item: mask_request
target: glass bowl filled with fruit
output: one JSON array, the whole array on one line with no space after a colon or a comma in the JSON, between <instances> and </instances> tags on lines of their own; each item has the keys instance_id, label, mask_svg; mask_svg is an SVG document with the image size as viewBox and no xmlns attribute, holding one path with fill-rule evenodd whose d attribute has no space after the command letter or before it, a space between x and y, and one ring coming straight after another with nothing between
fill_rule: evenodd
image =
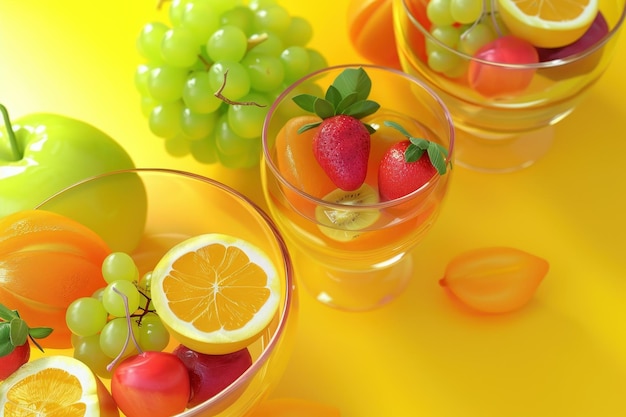
<instances>
[{"instance_id":1,"label":"glass bowl filled with fruit","mask_svg":"<svg viewBox=\"0 0 626 417\"><path fill-rule=\"evenodd\" d=\"M42 400L61 409L75 410L77 416L240 416L255 408L279 380L289 355L298 310L291 263L287 248L272 220L253 201L216 181L191 173L161 169L134 169L108 173L82 181L53 196L33 210L21 211L0 220L0 255L8 273L0 298L0 325L20 319L13 327L21 342L36 342L45 353L33 349L31 360L20 366L3 381L0 391L0 414L7 415L23 407L39 410Z\"/></svg>"},{"instance_id":2,"label":"glass bowl filled with fruit","mask_svg":"<svg viewBox=\"0 0 626 417\"><path fill-rule=\"evenodd\" d=\"M365 65L343 65L329 68L310 74L292 85L275 101L267 116L263 132L264 157L261 163L261 177L267 204L274 219L289 243L298 277L306 288L321 302L339 309L357 311L377 308L392 300L404 290L411 277L419 276L419 268L412 263L411 251L430 229L438 215L449 184L454 140L454 130L447 109L431 90L413 77L394 69Z\"/></svg>"},{"instance_id":3,"label":"glass bowl filled with fruit","mask_svg":"<svg viewBox=\"0 0 626 417\"><path fill-rule=\"evenodd\" d=\"M523 2L512 0L394 0L394 25L399 56L403 70L426 81L445 102L453 117L458 136L456 158L459 165L487 172L507 172L527 167L540 158L550 149L554 136L554 125L574 111L584 95L607 68L615 51L615 45L626 14L624 0L594 0Z\"/></svg>"}]
</instances>

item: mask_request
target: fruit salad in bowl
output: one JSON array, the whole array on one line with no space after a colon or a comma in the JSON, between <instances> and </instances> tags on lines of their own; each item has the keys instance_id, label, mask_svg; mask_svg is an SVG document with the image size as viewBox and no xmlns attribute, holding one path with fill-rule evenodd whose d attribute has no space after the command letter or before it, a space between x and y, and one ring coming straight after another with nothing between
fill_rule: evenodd
<instances>
[{"instance_id":1,"label":"fruit salad in bowl","mask_svg":"<svg viewBox=\"0 0 626 417\"><path fill-rule=\"evenodd\" d=\"M77 416L224 416L243 415L257 406L276 384L289 357L297 309L291 261L283 239L271 219L247 197L211 179L185 172L162 169L131 169L90 177L47 199L34 210L21 211L0 220L0 262L7 271L0 297L0 354L16 351L7 358L24 358L20 346L35 342L44 352L34 349L30 360L10 359L17 366L7 375L0 388L0 414L13 416L17 409L29 409L47 416L51 406ZM114 204L92 209L90 200L99 196L103 202L110 198L124 203L125 210ZM77 217L76 207L84 208Z\"/></svg>"},{"instance_id":2,"label":"fruit salad in bowl","mask_svg":"<svg viewBox=\"0 0 626 417\"><path fill-rule=\"evenodd\" d=\"M343 310L366 310L380 307L398 296L412 277L419 276L419 268L411 263L411 252L428 231L436 219L449 184L454 144L454 131L447 110L436 95L413 77L391 68L362 65L341 65L310 74L288 88L273 105L266 119L263 134L264 155L261 170L263 188L270 212L290 244L301 282L319 301Z\"/></svg>"},{"instance_id":3,"label":"fruit salad in bowl","mask_svg":"<svg viewBox=\"0 0 626 417\"><path fill-rule=\"evenodd\" d=\"M457 161L459 165L487 172L507 172L527 167L542 157L550 148L554 134L552 126L573 112L591 86L597 81L608 66L615 51L615 44L626 15L624 0L594 0L525 2L513 0L393 0L395 38L401 64L404 70L423 80L439 95L449 108L457 128Z\"/></svg>"}]
</instances>

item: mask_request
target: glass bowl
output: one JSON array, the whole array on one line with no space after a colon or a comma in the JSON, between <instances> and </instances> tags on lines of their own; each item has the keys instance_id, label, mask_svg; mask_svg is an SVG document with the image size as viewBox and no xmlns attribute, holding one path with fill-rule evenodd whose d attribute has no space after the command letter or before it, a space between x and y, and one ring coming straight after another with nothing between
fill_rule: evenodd
<instances>
[{"instance_id":1,"label":"glass bowl","mask_svg":"<svg viewBox=\"0 0 626 417\"><path fill-rule=\"evenodd\" d=\"M256 204L240 193L212 179L185 172L163 169L134 169L108 173L84 180L56 194L40 204L37 208L55 212L71 217L98 232L114 251L127 251L135 259L141 274L151 270L164 253L175 244L192 236L207 233L225 233L245 239L265 251L276 266L282 280L282 293L279 310L269 327L258 340L248 347L253 359L252 365L235 381L216 396L179 414L180 417L203 416L243 416L266 397L281 377L291 349L297 317L297 302L291 260L285 244L273 222ZM178 343L173 339L167 349L175 347ZM54 350L47 349L45 354L54 354ZM63 354L72 354L71 349ZM109 380L103 382L108 386Z\"/></svg>"},{"instance_id":2,"label":"glass bowl","mask_svg":"<svg viewBox=\"0 0 626 417\"><path fill-rule=\"evenodd\" d=\"M599 0L600 16L596 28L605 24L609 33L592 46L573 54L560 51L563 56L558 58L555 49L538 48L539 63L530 64L507 64L491 62L460 51L432 34L433 25L428 19L426 10L429 0L393 0L394 26L398 53L403 70L421 79L439 95L449 108L457 130L456 163L462 166L483 172L511 172L527 167L544 156L551 147L555 134L553 126L572 113L588 91L608 67L615 52L615 45L626 15L625 0ZM506 28L499 18L498 8L495 1L485 0L494 10L482 18L506 36ZM472 29L472 25L461 28L461 36Z\"/></svg>"}]
</instances>

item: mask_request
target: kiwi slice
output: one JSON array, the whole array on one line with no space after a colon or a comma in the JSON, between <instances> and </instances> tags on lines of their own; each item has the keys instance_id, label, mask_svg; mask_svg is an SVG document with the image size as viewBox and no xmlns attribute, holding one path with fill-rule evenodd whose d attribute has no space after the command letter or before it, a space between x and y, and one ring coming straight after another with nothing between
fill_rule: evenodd
<instances>
[{"instance_id":1,"label":"kiwi slice","mask_svg":"<svg viewBox=\"0 0 626 417\"><path fill-rule=\"evenodd\" d=\"M353 240L357 238L362 234L361 230L370 226L376 222L380 216L380 211L371 209L365 210L354 210L348 209L344 210L318 206L316 209L316 219L318 222L318 226L322 233L334 240L344 242ZM378 193L369 185L364 184L355 191L347 191L337 188L322 198L326 201L353 206L364 205L378 203L379 199Z\"/></svg>"}]
</instances>

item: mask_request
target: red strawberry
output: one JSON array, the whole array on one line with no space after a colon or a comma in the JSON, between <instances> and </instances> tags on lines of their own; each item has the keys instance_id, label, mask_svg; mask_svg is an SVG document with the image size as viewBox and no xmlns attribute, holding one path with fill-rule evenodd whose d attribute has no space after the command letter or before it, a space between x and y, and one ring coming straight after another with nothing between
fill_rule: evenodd
<instances>
[{"instance_id":1,"label":"red strawberry","mask_svg":"<svg viewBox=\"0 0 626 417\"><path fill-rule=\"evenodd\" d=\"M394 144L385 152L379 165L378 178L379 195L382 201L390 200L402 197L420 188L438 174L441 175L445 174L447 166L445 159L447 155L447 150L438 144L424 139L411 137L406 130L394 122L385 122L386 125L394 127L405 135L408 139Z\"/></svg>"},{"instance_id":2,"label":"red strawberry","mask_svg":"<svg viewBox=\"0 0 626 417\"><path fill-rule=\"evenodd\" d=\"M371 80L362 68L347 68L341 72L329 87L323 99L309 94L302 94L294 97L293 101L303 109L317 114L323 120L302 126L297 132L319 127L313 142L313 154L322 168L337 187L347 191L356 190L362 185L366 177L370 148L370 134L375 130L370 126L358 120L375 112L381 107L375 102L367 99L371 89Z\"/></svg>"},{"instance_id":3,"label":"red strawberry","mask_svg":"<svg viewBox=\"0 0 626 417\"><path fill-rule=\"evenodd\" d=\"M313 140L313 150L315 158L336 186L347 191L357 190L363 183L367 173L367 168L370 149L370 134L366 127L357 119L351 116L343 115L338 115L324 120L321 124Z\"/></svg>"},{"instance_id":4,"label":"red strawberry","mask_svg":"<svg viewBox=\"0 0 626 417\"><path fill-rule=\"evenodd\" d=\"M0 303L0 381L4 380L21 366L29 360L30 354L30 348L29 339L41 350L43 351L41 347L34 339L48 336L53 329L40 327L34 328L29 328L25 322L20 317L17 311L8 308Z\"/></svg>"}]
</instances>

